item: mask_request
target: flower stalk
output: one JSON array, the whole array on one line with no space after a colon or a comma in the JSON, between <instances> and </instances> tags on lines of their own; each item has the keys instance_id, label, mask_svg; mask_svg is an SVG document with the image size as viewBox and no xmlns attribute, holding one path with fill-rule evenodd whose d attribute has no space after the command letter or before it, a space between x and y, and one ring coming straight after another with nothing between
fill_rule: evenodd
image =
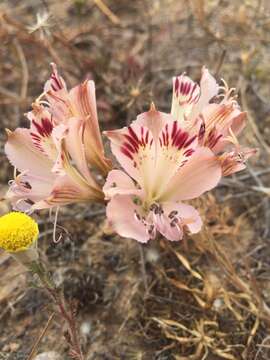
<instances>
[{"instance_id":1,"label":"flower stalk","mask_svg":"<svg viewBox=\"0 0 270 360\"><path fill-rule=\"evenodd\" d=\"M84 357L81 348L77 326L76 321L75 312L75 308L73 304L66 301L63 294L63 291L54 284L53 280L44 266L40 261L38 262L34 261L29 267L33 275L37 276L43 288L47 293L50 297L55 305L58 309L58 314L62 317L65 322L67 326L67 333L65 336L70 348L70 356L77 360L84 360Z\"/></svg>"},{"instance_id":2,"label":"flower stalk","mask_svg":"<svg viewBox=\"0 0 270 360\"><path fill-rule=\"evenodd\" d=\"M31 272L33 276L37 276L43 288L48 294L58 310L58 314L63 318L67 326L67 333L65 337L70 347L70 356L76 360L85 360L81 349L78 332L76 324L76 310L74 304L65 300L62 290L56 286L48 271L42 263L39 258L37 243L39 232L38 226L34 219L24 213L16 212L10 212L0 218L0 247L9 253L17 261L22 264L25 268Z\"/></svg>"}]
</instances>

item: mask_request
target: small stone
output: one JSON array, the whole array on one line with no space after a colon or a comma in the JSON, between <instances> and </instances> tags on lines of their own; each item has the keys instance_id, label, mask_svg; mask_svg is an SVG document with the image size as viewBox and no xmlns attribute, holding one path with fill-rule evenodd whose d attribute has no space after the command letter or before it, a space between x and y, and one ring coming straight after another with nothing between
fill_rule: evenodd
<instances>
[{"instance_id":1,"label":"small stone","mask_svg":"<svg viewBox=\"0 0 270 360\"><path fill-rule=\"evenodd\" d=\"M1 351L0 354L0 360L8 360L10 353L4 352Z\"/></svg>"},{"instance_id":2,"label":"small stone","mask_svg":"<svg viewBox=\"0 0 270 360\"><path fill-rule=\"evenodd\" d=\"M89 335L91 331L92 326L90 321L85 321L81 324L80 329L80 331L81 335L85 337L89 336Z\"/></svg>"},{"instance_id":3,"label":"small stone","mask_svg":"<svg viewBox=\"0 0 270 360\"><path fill-rule=\"evenodd\" d=\"M219 298L218 298L214 300L213 305L213 306L217 311L220 310L220 309L224 304L223 300Z\"/></svg>"},{"instance_id":4,"label":"small stone","mask_svg":"<svg viewBox=\"0 0 270 360\"><path fill-rule=\"evenodd\" d=\"M13 352L17 351L20 346L18 343L10 343L9 346L10 351Z\"/></svg>"},{"instance_id":5,"label":"small stone","mask_svg":"<svg viewBox=\"0 0 270 360\"><path fill-rule=\"evenodd\" d=\"M147 248L146 254L146 258L147 262L151 263L155 263L159 260L160 256L159 252L156 250L158 249L150 248L148 250Z\"/></svg>"},{"instance_id":6,"label":"small stone","mask_svg":"<svg viewBox=\"0 0 270 360\"><path fill-rule=\"evenodd\" d=\"M34 359L35 360L61 360L61 358L60 354L55 352L56 351L51 351L47 352L44 352L37 355Z\"/></svg>"}]
</instances>

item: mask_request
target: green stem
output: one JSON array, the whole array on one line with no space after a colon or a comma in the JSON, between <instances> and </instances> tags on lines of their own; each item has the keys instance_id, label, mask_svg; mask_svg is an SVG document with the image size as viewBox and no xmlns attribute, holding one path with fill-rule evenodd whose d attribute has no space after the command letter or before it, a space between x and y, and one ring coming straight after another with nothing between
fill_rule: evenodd
<instances>
[{"instance_id":1,"label":"green stem","mask_svg":"<svg viewBox=\"0 0 270 360\"><path fill-rule=\"evenodd\" d=\"M62 291L56 287L56 286L43 265L39 262L33 262L30 268L32 273L37 275L43 287L47 292L52 299L54 303L58 308L60 314L65 321L68 327L69 337L68 343L69 343L71 349L72 357L80 360L84 360L84 356L83 356L80 344L75 318L73 314L73 310L71 305L69 310L67 310L67 306Z\"/></svg>"}]
</instances>

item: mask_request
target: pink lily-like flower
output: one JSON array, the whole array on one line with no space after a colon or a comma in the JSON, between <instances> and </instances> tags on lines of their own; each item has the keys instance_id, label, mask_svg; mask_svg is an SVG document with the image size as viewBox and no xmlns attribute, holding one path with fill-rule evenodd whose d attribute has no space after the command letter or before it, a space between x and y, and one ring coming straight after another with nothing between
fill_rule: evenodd
<instances>
[{"instance_id":1,"label":"pink lily-like flower","mask_svg":"<svg viewBox=\"0 0 270 360\"><path fill-rule=\"evenodd\" d=\"M98 120L95 93L95 83L91 80L87 80L68 91L66 84L62 77L58 75L57 69L55 64L52 64L53 70L51 77L46 83L44 89L45 96L49 103L49 110L53 117L55 122L59 124L65 124L68 119L73 118L77 118L83 121L84 127L83 141L85 145L85 152L88 163L98 169L106 176L111 167L110 161L105 156Z\"/></svg>"},{"instance_id":2,"label":"pink lily-like flower","mask_svg":"<svg viewBox=\"0 0 270 360\"><path fill-rule=\"evenodd\" d=\"M42 119L43 123L36 123L39 125L36 132L26 129L19 128L12 132L8 131L8 140L5 147L6 153L11 163L20 173L12 182L6 197L11 200L16 209L25 211L29 211L63 205L75 202L96 201L103 201L103 195L100 187L88 170L83 147L81 130L77 123L74 122L77 126L63 128L62 125L53 128Z\"/></svg>"},{"instance_id":3,"label":"pink lily-like flower","mask_svg":"<svg viewBox=\"0 0 270 360\"><path fill-rule=\"evenodd\" d=\"M222 170L222 175L227 176L239 171L246 169L246 161L253 155L257 154L258 150L255 148L247 148L240 145L236 137L230 128L229 130L231 135L228 137L231 144L231 146L227 146L228 150L220 154L218 158L221 164Z\"/></svg>"},{"instance_id":4,"label":"pink lily-like flower","mask_svg":"<svg viewBox=\"0 0 270 360\"><path fill-rule=\"evenodd\" d=\"M105 185L103 189L106 196L110 201L107 207L107 215L109 222L115 231L122 236L132 238L145 243L150 239L154 239L159 232L171 241L181 240L183 232L187 228L192 234L200 231L202 224L199 214L193 207L181 201L193 199L216 186L221 176L221 165L211 150L205 147L198 146L198 140L196 135L191 135L181 127L179 123L173 119L172 115L159 112L153 107L149 111L138 116L136 120L128 127L118 130L104 132L111 141L111 150L125 171L119 170L112 170L109 174Z\"/></svg>"},{"instance_id":5,"label":"pink lily-like flower","mask_svg":"<svg viewBox=\"0 0 270 360\"><path fill-rule=\"evenodd\" d=\"M223 86L219 86L214 78L205 67L203 68L200 86L194 82L187 76L183 74L177 77L173 78L173 91L171 112L174 118L187 130L192 133L199 133L198 138L199 145L210 148L216 154L221 156L220 160L223 167L223 175L226 176L245 168L245 162L247 158L256 153L256 149L243 149L235 140L244 128L245 124L246 113L241 111L240 107L233 95L234 89L229 89L225 81ZM236 167L236 158L238 159ZM226 157L226 162L223 161Z\"/></svg>"},{"instance_id":6,"label":"pink lily-like flower","mask_svg":"<svg viewBox=\"0 0 270 360\"><path fill-rule=\"evenodd\" d=\"M109 163L105 158L97 121L93 82L82 84L70 91L75 93L72 104L71 97L67 92L63 79L58 76L55 67L52 77L46 84L45 89L48 97L52 96L54 100L50 103L38 100L33 105L33 110L26 114L30 122L30 129L17 128L14 132L7 131L8 139L5 148L7 156L13 166L20 172L10 184L10 188L6 197L10 199L16 209L26 211L64 205L75 202L97 201L102 202L104 199L104 195L94 175L89 170L89 166L96 166L104 172ZM79 112L77 113L69 111L71 106ZM86 109L84 115L78 110L82 108ZM91 146L88 144L90 136ZM80 90L82 94L79 98ZM57 84L59 88L55 89Z\"/></svg>"}]
</instances>

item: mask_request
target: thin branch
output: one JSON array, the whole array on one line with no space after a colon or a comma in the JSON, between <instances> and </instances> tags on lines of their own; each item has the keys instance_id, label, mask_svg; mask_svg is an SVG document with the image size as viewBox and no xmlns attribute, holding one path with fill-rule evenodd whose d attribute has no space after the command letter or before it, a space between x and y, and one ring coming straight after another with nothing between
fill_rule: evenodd
<instances>
[{"instance_id":1,"label":"thin branch","mask_svg":"<svg viewBox=\"0 0 270 360\"><path fill-rule=\"evenodd\" d=\"M38 349L39 345L40 344L48 329L55 315L55 313L52 313L49 318L44 328L35 342L29 355L27 358L27 360L32 360L34 357Z\"/></svg>"},{"instance_id":2,"label":"thin branch","mask_svg":"<svg viewBox=\"0 0 270 360\"><path fill-rule=\"evenodd\" d=\"M140 261L141 269L145 291L147 291L148 287L147 276L145 263L146 263L145 259L144 246L145 245L139 244L140 254Z\"/></svg>"},{"instance_id":3,"label":"thin branch","mask_svg":"<svg viewBox=\"0 0 270 360\"><path fill-rule=\"evenodd\" d=\"M102 0L94 0L95 5L104 13L106 17L108 17L111 22L116 25L118 25L122 22L120 20L110 9Z\"/></svg>"},{"instance_id":4,"label":"thin branch","mask_svg":"<svg viewBox=\"0 0 270 360\"><path fill-rule=\"evenodd\" d=\"M242 100L243 107L247 112L247 118L252 129L255 135L260 143L264 148L267 152L269 155L270 153L270 148L266 142L264 140L254 120L248 107L247 101L246 98L246 84L242 78L242 86L240 86L241 102Z\"/></svg>"},{"instance_id":5,"label":"thin branch","mask_svg":"<svg viewBox=\"0 0 270 360\"><path fill-rule=\"evenodd\" d=\"M17 38L14 38L13 42L17 52L19 59L21 63L22 69L22 78L21 91L20 95L22 99L25 99L27 97L27 93L29 78L29 73L26 59L22 48Z\"/></svg>"}]
</instances>

